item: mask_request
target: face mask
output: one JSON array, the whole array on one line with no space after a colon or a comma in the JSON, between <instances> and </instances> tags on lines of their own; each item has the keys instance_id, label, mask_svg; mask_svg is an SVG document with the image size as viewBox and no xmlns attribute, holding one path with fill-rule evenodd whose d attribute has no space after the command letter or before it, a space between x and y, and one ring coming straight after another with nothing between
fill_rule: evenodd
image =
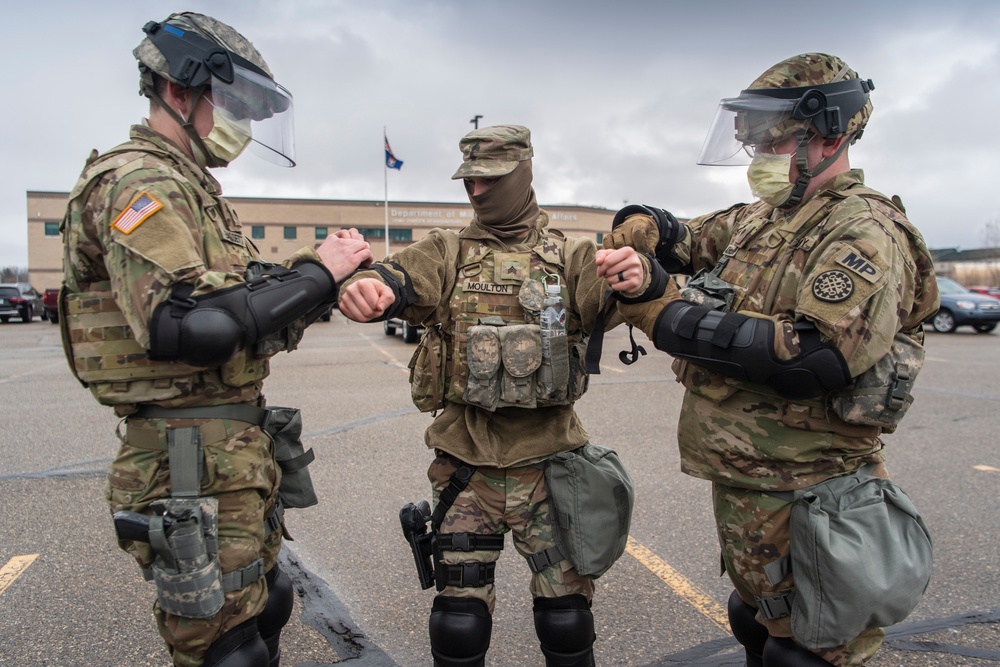
<instances>
[{"instance_id":1,"label":"face mask","mask_svg":"<svg viewBox=\"0 0 1000 667\"><path fill-rule=\"evenodd\" d=\"M224 166L236 159L243 151L251 140L250 119L235 121L220 113L218 109L213 107L213 118L214 126L208 135L202 139L207 150Z\"/></svg>"},{"instance_id":2,"label":"face mask","mask_svg":"<svg viewBox=\"0 0 1000 667\"><path fill-rule=\"evenodd\" d=\"M775 207L779 207L787 201L794 187L789 178L792 154L782 154L757 153L753 158L747 172L748 183L754 196Z\"/></svg>"}]
</instances>

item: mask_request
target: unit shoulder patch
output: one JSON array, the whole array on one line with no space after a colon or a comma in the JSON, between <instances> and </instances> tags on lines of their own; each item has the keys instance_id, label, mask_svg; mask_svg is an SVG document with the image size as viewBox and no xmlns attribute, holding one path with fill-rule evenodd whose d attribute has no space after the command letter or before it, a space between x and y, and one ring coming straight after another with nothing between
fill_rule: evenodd
<instances>
[{"instance_id":1,"label":"unit shoulder patch","mask_svg":"<svg viewBox=\"0 0 1000 667\"><path fill-rule=\"evenodd\" d=\"M819 274L814 280L812 286L813 295L820 301L831 303L837 303L847 300L854 292L854 281L846 272L834 269Z\"/></svg>"},{"instance_id":2,"label":"unit shoulder patch","mask_svg":"<svg viewBox=\"0 0 1000 667\"><path fill-rule=\"evenodd\" d=\"M111 227L127 235L131 233L156 212L163 208L163 204L147 192L140 192L111 224Z\"/></svg>"}]
</instances>

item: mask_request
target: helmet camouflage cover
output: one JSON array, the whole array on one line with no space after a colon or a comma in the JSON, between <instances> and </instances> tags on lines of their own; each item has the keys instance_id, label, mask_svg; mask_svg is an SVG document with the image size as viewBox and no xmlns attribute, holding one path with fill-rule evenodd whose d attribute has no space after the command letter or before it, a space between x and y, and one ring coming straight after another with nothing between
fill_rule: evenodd
<instances>
[{"instance_id":1,"label":"helmet camouflage cover","mask_svg":"<svg viewBox=\"0 0 1000 667\"><path fill-rule=\"evenodd\" d=\"M270 78L274 78L264 59L250 41L230 26L209 16L190 12L172 14L161 24L191 32L212 42L247 61L259 69ZM171 73L171 68L165 56L148 35L132 52L140 64L140 71L144 66L150 71L181 85L189 85ZM148 23L145 29L150 27Z\"/></svg>"},{"instance_id":2,"label":"helmet camouflage cover","mask_svg":"<svg viewBox=\"0 0 1000 667\"><path fill-rule=\"evenodd\" d=\"M823 90L822 87L844 81L858 80L860 76L841 59L835 56L818 53L808 53L795 56L776 64L764 72L749 86L746 92L778 89L801 88L804 96L811 89ZM813 123L813 118L796 119L788 118L782 122L763 130L766 134L762 136L743 136L746 143L773 143L792 135L800 129L808 129ZM863 106L852 115L837 134L853 135L865 127L872 113L872 104L865 91Z\"/></svg>"}]
</instances>

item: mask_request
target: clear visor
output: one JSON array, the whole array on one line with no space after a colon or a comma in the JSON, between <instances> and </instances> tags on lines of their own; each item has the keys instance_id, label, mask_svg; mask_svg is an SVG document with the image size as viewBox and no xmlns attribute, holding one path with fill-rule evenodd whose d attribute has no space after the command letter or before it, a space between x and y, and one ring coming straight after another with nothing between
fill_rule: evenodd
<instances>
[{"instance_id":1,"label":"clear visor","mask_svg":"<svg viewBox=\"0 0 1000 667\"><path fill-rule=\"evenodd\" d=\"M293 100L290 92L269 78L234 64L233 69L233 83L226 83L212 76L212 104L234 124L235 128L252 139L251 150L260 157L279 166L295 166L294 143Z\"/></svg>"},{"instance_id":2,"label":"clear visor","mask_svg":"<svg viewBox=\"0 0 1000 667\"><path fill-rule=\"evenodd\" d=\"M755 147L771 145L789 136L790 131L801 122L791 119L795 100L783 100L765 96L743 93L740 97L721 100L712 125L704 143L697 163L701 165L748 165L754 154Z\"/></svg>"}]
</instances>

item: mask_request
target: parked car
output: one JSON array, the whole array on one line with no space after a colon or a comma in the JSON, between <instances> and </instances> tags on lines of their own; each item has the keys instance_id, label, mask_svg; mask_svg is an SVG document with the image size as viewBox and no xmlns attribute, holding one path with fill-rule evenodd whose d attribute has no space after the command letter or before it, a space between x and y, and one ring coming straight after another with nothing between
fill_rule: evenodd
<instances>
[{"instance_id":1,"label":"parked car","mask_svg":"<svg viewBox=\"0 0 1000 667\"><path fill-rule=\"evenodd\" d=\"M994 330L1000 320L1000 300L973 292L950 278L938 277L937 281L941 303L940 308L928 321L937 332L946 333L954 332L958 326L971 325L978 333L988 333Z\"/></svg>"},{"instance_id":2,"label":"parked car","mask_svg":"<svg viewBox=\"0 0 1000 667\"><path fill-rule=\"evenodd\" d=\"M31 322L36 314L42 317L44 310L41 295L27 283L5 283L0 285L0 322L7 323L11 317L18 316L24 323Z\"/></svg>"},{"instance_id":3,"label":"parked car","mask_svg":"<svg viewBox=\"0 0 1000 667\"><path fill-rule=\"evenodd\" d=\"M49 288L44 291L43 300L44 307L43 314L43 318L54 324L58 323L58 302L59 288Z\"/></svg>"},{"instance_id":4,"label":"parked car","mask_svg":"<svg viewBox=\"0 0 1000 667\"><path fill-rule=\"evenodd\" d=\"M419 325L415 326L399 318L391 318L384 321L384 329L385 335L390 336L395 335L397 329L401 329L403 341L407 343L416 343L419 337L419 334L423 327Z\"/></svg>"},{"instance_id":5,"label":"parked car","mask_svg":"<svg viewBox=\"0 0 1000 667\"><path fill-rule=\"evenodd\" d=\"M973 292L995 298L1000 300L1000 286L988 287L990 286L970 286L966 288Z\"/></svg>"}]
</instances>

